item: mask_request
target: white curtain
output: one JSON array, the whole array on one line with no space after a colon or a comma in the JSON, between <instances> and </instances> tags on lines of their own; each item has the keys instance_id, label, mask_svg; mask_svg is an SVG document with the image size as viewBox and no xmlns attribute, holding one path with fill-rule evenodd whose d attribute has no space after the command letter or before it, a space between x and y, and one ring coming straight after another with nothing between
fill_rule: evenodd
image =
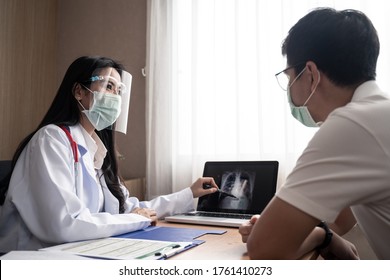
<instances>
[{"instance_id":1,"label":"white curtain","mask_svg":"<svg viewBox=\"0 0 390 280\"><path fill-rule=\"evenodd\" d=\"M278 186L282 184L309 140L317 129L303 127L290 114L285 93L279 87L273 74L285 69L286 63L281 54L280 46L292 25L313 8L326 6L338 9L354 8L365 12L372 20L378 31L381 42L381 53L378 65L378 80L384 90L389 90L384 78L390 75L389 36L385 26L390 26L384 7L385 1L344 1L236 0L148 0L147 98L147 197L150 198L182 189L202 175L204 162L211 160L278 160L280 164Z\"/></svg>"}]
</instances>

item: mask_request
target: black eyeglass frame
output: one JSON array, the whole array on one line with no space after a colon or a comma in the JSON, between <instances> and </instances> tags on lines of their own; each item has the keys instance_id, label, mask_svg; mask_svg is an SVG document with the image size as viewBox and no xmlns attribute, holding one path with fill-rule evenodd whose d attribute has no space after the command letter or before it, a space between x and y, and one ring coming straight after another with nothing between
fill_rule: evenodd
<instances>
[{"instance_id":1,"label":"black eyeglass frame","mask_svg":"<svg viewBox=\"0 0 390 280\"><path fill-rule=\"evenodd\" d=\"M297 67L297 66L305 64L307 62L301 62L299 63L298 63L288 67L281 71L275 74L275 77L280 87L285 91L288 89L286 88L285 90L282 86L279 81L278 76L283 73L285 74L285 70L286 71L293 68Z\"/></svg>"}]
</instances>

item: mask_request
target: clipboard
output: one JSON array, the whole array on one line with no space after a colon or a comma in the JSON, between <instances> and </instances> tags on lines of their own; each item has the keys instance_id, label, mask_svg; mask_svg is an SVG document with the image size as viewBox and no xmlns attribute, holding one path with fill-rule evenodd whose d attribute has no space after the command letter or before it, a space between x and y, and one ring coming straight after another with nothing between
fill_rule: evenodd
<instances>
[{"instance_id":1,"label":"clipboard","mask_svg":"<svg viewBox=\"0 0 390 280\"><path fill-rule=\"evenodd\" d=\"M151 260L166 259L201 244L206 241L194 239L206 234L215 234L220 235L226 232L226 230L204 230L185 228L151 226L146 229L106 238L72 242L40 249L41 251L54 252L63 252L92 258L107 259L138 259Z\"/></svg>"},{"instance_id":2,"label":"clipboard","mask_svg":"<svg viewBox=\"0 0 390 280\"><path fill-rule=\"evenodd\" d=\"M96 239L66 243L40 249L40 251L54 252L60 252L68 254L72 254L91 258L104 259L109 259L122 260L126 259L143 260L156 260L168 258L184 250L187 246L191 246L192 242L175 242L154 240L119 238L110 237L106 238Z\"/></svg>"},{"instance_id":3,"label":"clipboard","mask_svg":"<svg viewBox=\"0 0 390 280\"><path fill-rule=\"evenodd\" d=\"M198 229L184 228L168 227L154 226L150 226L144 229L119 235L113 237L125 238L140 239L157 240L161 241L182 242L196 242L199 244L206 242L202 240L194 240L206 234L212 234L221 235L227 232L224 230Z\"/></svg>"},{"instance_id":4,"label":"clipboard","mask_svg":"<svg viewBox=\"0 0 390 280\"><path fill-rule=\"evenodd\" d=\"M192 248L201 244L205 242L204 240L200 240L196 239L206 234L212 234L221 235L227 232L224 230L197 229L186 228L166 227L154 226L150 226L144 229L116 236L114 237L122 238L139 239L154 240L158 241L181 242L192 242L190 244L180 250L175 252L177 254ZM170 257L168 255L165 259Z\"/></svg>"}]
</instances>

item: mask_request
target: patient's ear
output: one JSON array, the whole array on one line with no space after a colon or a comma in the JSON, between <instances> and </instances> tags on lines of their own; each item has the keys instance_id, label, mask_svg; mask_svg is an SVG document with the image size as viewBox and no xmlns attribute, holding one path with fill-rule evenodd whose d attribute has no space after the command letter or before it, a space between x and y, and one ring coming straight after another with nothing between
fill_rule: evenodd
<instances>
[{"instance_id":1,"label":"patient's ear","mask_svg":"<svg viewBox=\"0 0 390 280\"><path fill-rule=\"evenodd\" d=\"M311 78L312 84L311 89L312 91L315 90L320 82L320 73L318 69L316 64L314 62L310 61L309 60L306 64L307 72L311 74Z\"/></svg>"}]
</instances>

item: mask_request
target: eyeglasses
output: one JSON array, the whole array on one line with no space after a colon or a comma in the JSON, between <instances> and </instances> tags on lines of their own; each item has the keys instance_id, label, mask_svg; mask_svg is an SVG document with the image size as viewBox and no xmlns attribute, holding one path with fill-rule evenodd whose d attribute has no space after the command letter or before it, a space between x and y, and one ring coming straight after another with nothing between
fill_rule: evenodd
<instances>
[{"instance_id":1,"label":"eyeglasses","mask_svg":"<svg viewBox=\"0 0 390 280\"><path fill-rule=\"evenodd\" d=\"M304 62L303 62L296 64L285 69L275 74L275 76L279 85L282 89L282 90L287 91L288 88L290 83L290 76L285 72L288 70L304 64ZM297 80L302 72L295 78Z\"/></svg>"},{"instance_id":2,"label":"eyeglasses","mask_svg":"<svg viewBox=\"0 0 390 280\"><path fill-rule=\"evenodd\" d=\"M104 92L108 93L120 95L126 91L126 87L123 83L119 82L114 78L110 76L92 76L88 81L88 82L97 83L100 89L101 88Z\"/></svg>"}]
</instances>

